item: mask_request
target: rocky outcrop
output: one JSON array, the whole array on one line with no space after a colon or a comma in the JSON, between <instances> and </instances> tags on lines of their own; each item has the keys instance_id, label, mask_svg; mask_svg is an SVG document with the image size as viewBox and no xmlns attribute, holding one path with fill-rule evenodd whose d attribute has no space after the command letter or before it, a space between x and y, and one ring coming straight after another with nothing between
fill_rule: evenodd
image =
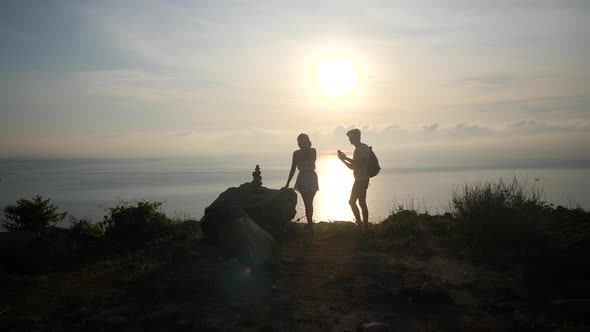
<instances>
[{"instance_id":1,"label":"rocky outcrop","mask_svg":"<svg viewBox=\"0 0 590 332\"><path fill-rule=\"evenodd\" d=\"M257 265L263 264L271 258L274 244L274 240L271 235L257 225L243 210L233 209L224 211L225 217L220 219L217 225L218 233L218 244L226 253L232 256L237 257L241 260Z\"/></svg>"},{"instance_id":2,"label":"rocky outcrop","mask_svg":"<svg viewBox=\"0 0 590 332\"><path fill-rule=\"evenodd\" d=\"M252 182L243 184L238 187L233 187L220 194L218 198L206 209L200 223L205 239L209 242L218 244L226 253L249 263L261 264L271 259L274 240L270 234L278 234L288 222L292 220L296 213L297 196L293 189L286 188L278 190L262 187L262 179L259 165L256 165Z\"/></svg>"},{"instance_id":3,"label":"rocky outcrop","mask_svg":"<svg viewBox=\"0 0 590 332\"><path fill-rule=\"evenodd\" d=\"M204 216L201 220L201 226L206 238L210 240L214 240L218 238L218 224L223 221L223 211L232 210L242 210L260 227L272 234L275 234L283 228L285 224L292 220L296 213L297 196L294 190L289 188L276 190L258 186L252 183L245 183L238 187L233 187L220 194L218 198L208 207L205 210Z\"/></svg>"}]
</instances>

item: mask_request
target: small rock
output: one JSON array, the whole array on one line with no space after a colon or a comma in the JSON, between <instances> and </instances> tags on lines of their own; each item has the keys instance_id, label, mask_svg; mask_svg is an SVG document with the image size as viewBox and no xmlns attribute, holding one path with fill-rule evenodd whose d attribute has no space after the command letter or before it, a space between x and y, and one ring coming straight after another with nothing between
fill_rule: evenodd
<instances>
[{"instance_id":1,"label":"small rock","mask_svg":"<svg viewBox=\"0 0 590 332\"><path fill-rule=\"evenodd\" d=\"M438 303L453 303L453 300L449 294L448 290L439 283L432 281L428 281L423 284L420 288L420 295L425 298Z\"/></svg>"},{"instance_id":2,"label":"small rock","mask_svg":"<svg viewBox=\"0 0 590 332\"><path fill-rule=\"evenodd\" d=\"M231 300L229 304L230 304L231 307L238 308L242 307L243 303L239 300L234 299L232 300Z\"/></svg>"},{"instance_id":3,"label":"small rock","mask_svg":"<svg viewBox=\"0 0 590 332\"><path fill-rule=\"evenodd\" d=\"M436 251L431 247L427 247L420 253L423 259L424 258L429 258L436 255Z\"/></svg>"},{"instance_id":4,"label":"small rock","mask_svg":"<svg viewBox=\"0 0 590 332\"><path fill-rule=\"evenodd\" d=\"M76 320L89 316L97 311L88 308L86 307L82 307L65 315L66 319Z\"/></svg>"},{"instance_id":5,"label":"small rock","mask_svg":"<svg viewBox=\"0 0 590 332\"><path fill-rule=\"evenodd\" d=\"M329 308L333 310L338 310L342 309L342 305L340 304L332 304L328 306L330 307Z\"/></svg>"},{"instance_id":6,"label":"small rock","mask_svg":"<svg viewBox=\"0 0 590 332\"><path fill-rule=\"evenodd\" d=\"M105 323L109 325L121 325L127 323L127 319L123 316L119 315L112 315L107 318L106 317Z\"/></svg>"},{"instance_id":7,"label":"small rock","mask_svg":"<svg viewBox=\"0 0 590 332\"><path fill-rule=\"evenodd\" d=\"M420 287L417 285L412 284L410 285L406 285L400 288L399 293L403 295L412 296L419 295L420 293Z\"/></svg>"},{"instance_id":8,"label":"small rock","mask_svg":"<svg viewBox=\"0 0 590 332\"><path fill-rule=\"evenodd\" d=\"M560 299L548 303L547 307L549 311L553 312L562 316L586 321L590 320L590 303L590 299Z\"/></svg>"},{"instance_id":9,"label":"small rock","mask_svg":"<svg viewBox=\"0 0 590 332\"><path fill-rule=\"evenodd\" d=\"M525 330L530 329L534 326L530 318L519 311L517 311L513 313L513 322L514 326L518 329Z\"/></svg>"},{"instance_id":10,"label":"small rock","mask_svg":"<svg viewBox=\"0 0 590 332\"><path fill-rule=\"evenodd\" d=\"M366 323L361 326L360 331L363 332L386 332L390 330L389 326L383 323L379 322L369 322L371 323Z\"/></svg>"},{"instance_id":11,"label":"small rock","mask_svg":"<svg viewBox=\"0 0 590 332\"><path fill-rule=\"evenodd\" d=\"M518 280L514 278L509 278L507 282L508 282L507 289L508 287L508 294L514 298L521 300L525 300L529 298L529 295L525 285L524 286L523 282Z\"/></svg>"},{"instance_id":12,"label":"small rock","mask_svg":"<svg viewBox=\"0 0 590 332\"><path fill-rule=\"evenodd\" d=\"M492 304L491 307L492 309L500 312L509 313L513 312L516 310L517 306L515 303L509 302L497 302L499 303Z\"/></svg>"}]
</instances>

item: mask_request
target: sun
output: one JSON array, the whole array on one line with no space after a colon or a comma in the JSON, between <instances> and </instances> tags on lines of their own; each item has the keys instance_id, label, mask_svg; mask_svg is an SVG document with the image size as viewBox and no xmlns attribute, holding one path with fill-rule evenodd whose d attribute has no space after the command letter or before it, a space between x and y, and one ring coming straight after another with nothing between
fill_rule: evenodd
<instances>
[{"instance_id":1,"label":"sun","mask_svg":"<svg viewBox=\"0 0 590 332\"><path fill-rule=\"evenodd\" d=\"M330 56L323 59L317 64L316 71L316 83L322 94L331 99L339 99L348 95L354 91L359 79L359 74L357 69L351 61L339 56Z\"/></svg>"}]
</instances>

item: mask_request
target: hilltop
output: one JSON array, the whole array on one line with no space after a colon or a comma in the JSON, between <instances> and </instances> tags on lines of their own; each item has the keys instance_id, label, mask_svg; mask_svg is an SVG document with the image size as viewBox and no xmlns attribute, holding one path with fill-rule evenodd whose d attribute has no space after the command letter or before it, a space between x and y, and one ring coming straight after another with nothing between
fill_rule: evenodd
<instances>
[{"instance_id":1,"label":"hilltop","mask_svg":"<svg viewBox=\"0 0 590 332\"><path fill-rule=\"evenodd\" d=\"M363 232L351 223L319 223L311 233L304 225L291 224L289 237L280 242L276 260L265 266L255 268L225 257L214 247L199 243L176 258L148 258L144 256L113 257L99 260L76 269L19 275L5 272L2 276L2 328L8 330L36 329L47 330L177 330L222 331L226 330L259 331L356 331L363 323L378 322L386 324L393 330L414 331L465 331L550 330L566 326L568 331L581 331L588 327L587 316L575 310L587 311L588 300L557 299L545 293L553 290L544 285L533 285L525 264L513 262L513 257L505 257L491 266L471 260L461 248L449 248L443 235L445 222L435 216L422 223L420 233L393 237L387 236L376 226ZM590 292L590 283L578 284L578 295ZM536 281L546 281L542 275Z\"/></svg>"},{"instance_id":2,"label":"hilltop","mask_svg":"<svg viewBox=\"0 0 590 332\"><path fill-rule=\"evenodd\" d=\"M435 216L400 207L385 220L365 230L349 222L318 223L311 229L305 224L289 223L275 237L276 245L272 259L264 265L254 265L227 255L217 246L204 241L199 221L171 220L158 209L159 203L139 202L137 206L123 205L111 209L102 226L78 220L69 230L50 227L32 238L17 251L6 251L7 239L24 238L28 232L2 233L2 267L0 271L0 329L8 331L35 330L216 331L586 331L590 326L590 214L579 208L553 207L542 202L510 198L500 205L493 205L491 214L479 209L466 198L475 196L470 191L454 197L457 211Z\"/></svg>"}]
</instances>

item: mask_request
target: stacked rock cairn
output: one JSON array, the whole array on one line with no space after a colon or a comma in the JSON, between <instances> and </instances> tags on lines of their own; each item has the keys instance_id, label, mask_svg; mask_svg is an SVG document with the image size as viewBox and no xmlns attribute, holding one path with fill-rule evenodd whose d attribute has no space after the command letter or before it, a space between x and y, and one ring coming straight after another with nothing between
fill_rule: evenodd
<instances>
[{"instance_id":1,"label":"stacked rock cairn","mask_svg":"<svg viewBox=\"0 0 590 332\"><path fill-rule=\"evenodd\" d=\"M255 170L252 174L253 175L253 179L252 184L256 187L261 187L262 185L262 180L261 173L259 165L256 165Z\"/></svg>"}]
</instances>

